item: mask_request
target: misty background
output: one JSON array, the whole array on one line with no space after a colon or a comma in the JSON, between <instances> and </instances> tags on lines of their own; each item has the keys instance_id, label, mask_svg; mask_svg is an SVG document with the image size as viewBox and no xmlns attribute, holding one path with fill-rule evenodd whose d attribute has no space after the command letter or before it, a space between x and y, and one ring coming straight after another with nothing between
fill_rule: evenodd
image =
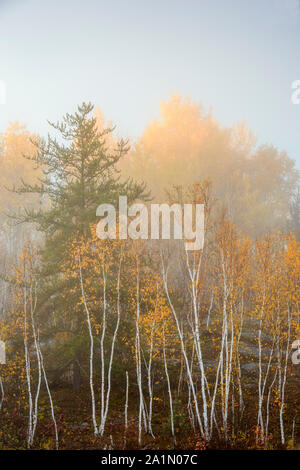
<instances>
[{"instance_id":1,"label":"misty background","mask_svg":"<svg viewBox=\"0 0 300 470\"><path fill-rule=\"evenodd\" d=\"M115 124L120 135L136 139L141 135L146 125L159 114L160 101L169 97L170 92L179 92L208 108L212 106L214 114L223 125L230 126L244 119L260 142L272 144L284 151L300 165L299 142L300 106L291 104L291 83L300 78L300 12L298 0L254 0L249 2L214 0L208 1L200 0L126 1L116 0L109 2L90 0L83 2L70 0L46 2L34 0L0 0L0 79L6 82L8 102L0 107L0 131L4 132L9 122L17 120L28 127L29 131L47 135L47 118L56 122L68 109L71 113L79 102L90 101L100 107L106 117Z\"/></svg>"}]
</instances>

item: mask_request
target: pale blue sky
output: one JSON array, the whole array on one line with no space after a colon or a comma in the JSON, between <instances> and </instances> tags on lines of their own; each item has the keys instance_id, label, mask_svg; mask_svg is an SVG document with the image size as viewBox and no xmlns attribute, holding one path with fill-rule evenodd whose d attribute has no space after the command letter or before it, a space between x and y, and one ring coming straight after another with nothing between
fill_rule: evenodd
<instances>
[{"instance_id":1,"label":"pale blue sky","mask_svg":"<svg viewBox=\"0 0 300 470\"><path fill-rule=\"evenodd\" d=\"M295 158L300 169L300 105L291 104L291 83L300 78L300 9L298 0L75 0L0 0L0 79L7 83L7 103L0 106L0 132L5 129L9 121L16 120L26 124L30 130L44 134L48 131L46 119L57 121L66 112L72 112L78 103L88 99L101 108L106 117L117 125L118 134L137 138L151 119L158 115L161 98L167 99L171 91L180 93L213 108L216 119L229 126L245 118L261 143L272 143L280 149L286 149L291 157Z\"/></svg>"}]
</instances>

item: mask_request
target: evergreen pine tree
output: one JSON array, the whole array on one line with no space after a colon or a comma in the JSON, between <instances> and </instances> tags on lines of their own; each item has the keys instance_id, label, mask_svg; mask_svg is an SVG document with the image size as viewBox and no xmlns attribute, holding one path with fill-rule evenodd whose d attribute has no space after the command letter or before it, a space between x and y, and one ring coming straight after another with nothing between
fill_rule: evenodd
<instances>
[{"instance_id":1,"label":"evergreen pine tree","mask_svg":"<svg viewBox=\"0 0 300 470\"><path fill-rule=\"evenodd\" d=\"M105 136L113 131L112 127L100 132L95 118L91 116L93 105L84 103L77 110L74 115L66 114L61 123L49 123L54 130L58 131L59 138L54 138L48 135L48 140L35 140L36 152L33 157L28 157L43 169L43 176L38 184L32 185L25 182L17 190L18 194L36 193L40 195L42 203L39 210L25 209L21 221L33 223L44 235L44 241L41 253L41 287L39 297L40 312L50 325L48 318L55 311L55 326L57 330L57 318L61 312L68 310L72 318L72 305L76 305L76 299L68 295L66 302L63 292L72 287L61 275L61 268L68 254L68 242L79 236L86 236L89 232L91 223L96 223L96 208L103 203L118 204L118 195L127 195L129 202L146 197L144 185L135 183L131 180L122 181L116 166L120 159L125 156L128 150L128 143L120 139L115 150L111 151L106 147ZM71 323L71 343L68 347L69 359L73 355L74 371L74 387L78 390L80 350L84 333L83 320L73 317ZM51 325L47 332L51 337ZM65 323L61 328L66 328Z\"/></svg>"}]
</instances>

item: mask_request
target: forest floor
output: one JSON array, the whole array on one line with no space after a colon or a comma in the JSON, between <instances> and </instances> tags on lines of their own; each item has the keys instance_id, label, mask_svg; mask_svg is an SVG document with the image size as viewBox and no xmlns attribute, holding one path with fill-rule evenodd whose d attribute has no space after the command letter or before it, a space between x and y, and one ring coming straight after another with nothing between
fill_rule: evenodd
<instances>
[{"instance_id":1,"label":"forest floor","mask_svg":"<svg viewBox=\"0 0 300 470\"><path fill-rule=\"evenodd\" d=\"M77 394L69 387L53 390L56 405L55 410L59 434L59 448L63 450L70 449L96 449L162 449L166 450L175 448L171 433L168 403L168 396L165 392L160 393L162 399L154 401L154 405L152 425L155 438L145 433L142 436L142 445L138 446L138 395L131 393L129 398L128 421L128 429L125 437L124 410L124 390L114 391L111 397L109 412L104 437L94 437L91 416L91 407L90 392L88 388L84 388ZM203 441L198 433L193 430L188 416L186 404L174 399L174 419L176 438L176 449L197 449L251 449L262 448L255 443L255 426L256 412L255 401L245 409L243 420L236 435L230 430L228 443L218 439L217 432L213 441L208 445ZM12 409L5 401L0 417L0 449L22 449L26 448L27 419L17 406ZM54 429L51 419L47 394L43 391L40 398L39 417L33 449L55 449ZM286 429L287 443L286 447L280 444L278 412L274 407L271 410L271 428L279 429L275 435L271 435L268 444L269 449L292 448L290 425ZM291 423L294 417L295 409L290 402L284 420ZM295 441L294 448L300 448L300 442ZM299 395L299 390L295 389L295 393Z\"/></svg>"}]
</instances>

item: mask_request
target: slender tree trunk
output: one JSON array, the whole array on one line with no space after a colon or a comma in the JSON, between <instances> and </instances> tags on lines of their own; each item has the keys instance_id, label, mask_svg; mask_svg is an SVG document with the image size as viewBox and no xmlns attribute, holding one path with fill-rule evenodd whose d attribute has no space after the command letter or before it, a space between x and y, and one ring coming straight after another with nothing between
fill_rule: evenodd
<instances>
[{"instance_id":1,"label":"slender tree trunk","mask_svg":"<svg viewBox=\"0 0 300 470\"><path fill-rule=\"evenodd\" d=\"M124 440L123 449L126 449L127 441L128 420L128 404L129 386L129 380L128 371L126 371L126 396L125 401L124 420L125 424L124 433Z\"/></svg>"},{"instance_id":2,"label":"slender tree trunk","mask_svg":"<svg viewBox=\"0 0 300 470\"><path fill-rule=\"evenodd\" d=\"M163 354L165 371L167 380L169 397L170 411L171 431L173 437L174 447L176 447L176 441L174 425L173 403L170 381L167 364L166 354L165 341L165 328L163 323Z\"/></svg>"},{"instance_id":3,"label":"slender tree trunk","mask_svg":"<svg viewBox=\"0 0 300 470\"><path fill-rule=\"evenodd\" d=\"M288 314L287 323L288 321L287 341L285 355L285 361L283 375L281 393L280 417L281 442L284 446L285 442L285 436L284 427L283 414L285 402L285 391L287 375L288 360L290 349L290 343L291 323L291 319L290 308L288 304Z\"/></svg>"},{"instance_id":4,"label":"slender tree trunk","mask_svg":"<svg viewBox=\"0 0 300 470\"><path fill-rule=\"evenodd\" d=\"M181 349L185 362L188 378L191 388L193 398L194 402L197 420L200 431L202 438L205 438L199 407L198 400L194 384L186 351L184 343L182 331L181 331L177 314L170 297L169 292L167 280L167 272L166 272L162 255L161 254L162 264L162 275L164 287L166 293L167 299L171 309L176 325L181 347Z\"/></svg>"},{"instance_id":5,"label":"slender tree trunk","mask_svg":"<svg viewBox=\"0 0 300 470\"><path fill-rule=\"evenodd\" d=\"M90 346L89 369L89 380L91 396L92 408L92 418L94 430L94 435L97 436L98 434L98 427L96 417L95 392L94 394L93 368L94 346L94 341L91 322L90 314L87 303L83 282L82 273L82 269L80 259L79 262L80 280L81 290L82 296L86 313L88 328L90 339Z\"/></svg>"},{"instance_id":6,"label":"slender tree trunk","mask_svg":"<svg viewBox=\"0 0 300 470\"><path fill-rule=\"evenodd\" d=\"M103 288L103 303L102 326L102 331L100 343L100 347L101 369L101 423L100 428L104 420L105 400L105 366L104 345L104 341L106 330L106 276L104 264L104 260L103 258L102 265ZM101 431L99 428L99 432Z\"/></svg>"},{"instance_id":7,"label":"slender tree trunk","mask_svg":"<svg viewBox=\"0 0 300 470\"><path fill-rule=\"evenodd\" d=\"M147 369L148 369L148 384L149 400L149 404L148 425L148 431L150 435L154 438L156 438L155 437L152 430L152 416L153 400L152 379L152 368L153 346L153 341L155 325L155 320L154 318L152 325L151 331L150 344L149 361Z\"/></svg>"},{"instance_id":8,"label":"slender tree trunk","mask_svg":"<svg viewBox=\"0 0 300 470\"><path fill-rule=\"evenodd\" d=\"M118 331L120 322L120 283L121 273L122 259L123 253L121 247L119 266L117 280L117 320L113 336L111 347L110 356L107 375L107 388L105 400L105 404L104 413L101 423L99 431L101 436L103 436L106 422L108 413L110 397L111 389L111 376L115 345Z\"/></svg>"},{"instance_id":9,"label":"slender tree trunk","mask_svg":"<svg viewBox=\"0 0 300 470\"><path fill-rule=\"evenodd\" d=\"M142 379L141 358L140 335L139 327L140 313L140 295L139 272L139 263L137 258L137 275L136 280L137 284L136 291L136 320L135 324L136 328L135 349L136 369L138 389L139 391L139 410L138 433L138 442L140 446L142 443L142 421L144 421L145 430L147 427L144 404L144 399L142 387Z\"/></svg>"},{"instance_id":10,"label":"slender tree trunk","mask_svg":"<svg viewBox=\"0 0 300 470\"><path fill-rule=\"evenodd\" d=\"M0 408L0 412L2 409L3 403L5 396L4 388L3 383L1 376L0 377L0 387L1 393Z\"/></svg>"}]
</instances>

